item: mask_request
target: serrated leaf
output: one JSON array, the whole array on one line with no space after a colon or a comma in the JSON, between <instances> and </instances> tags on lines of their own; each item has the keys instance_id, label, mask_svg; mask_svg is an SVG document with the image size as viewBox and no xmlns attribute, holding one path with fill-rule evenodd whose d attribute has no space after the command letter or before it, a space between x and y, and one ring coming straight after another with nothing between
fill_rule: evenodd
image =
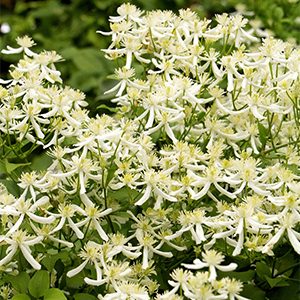
<instances>
[{"instance_id":1,"label":"serrated leaf","mask_svg":"<svg viewBox=\"0 0 300 300\"><path fill-rule=\"evenodd\" d=\"M45 295L45 293L49 287L50 282L49 279L49 274L48 272L44 270L39 270L41 271L37 271L31 279L30 279L28 287L30 294L36 298L37 298L41 297Z\"/></svg>"},{"instance_id":2,"label":"serrated leaf","mask_svg":"<svg viewBox=\"0 0 300 300\"><path fill-rule=\"evenodd\" d=\"M56 288L52 288L47 290L46 291L44 295L44 300L67 300L67 299L63 292L60 290Z\"/></svg>"}]
</instances>

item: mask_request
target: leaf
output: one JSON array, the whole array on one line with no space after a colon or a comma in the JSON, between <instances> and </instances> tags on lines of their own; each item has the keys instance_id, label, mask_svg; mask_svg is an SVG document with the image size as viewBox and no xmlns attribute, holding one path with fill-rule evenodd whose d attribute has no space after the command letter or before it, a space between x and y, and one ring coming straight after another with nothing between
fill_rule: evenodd
<instances>
[{"instance_id":1,"label":"leaf","mask_svg":"<svg viewBox=\"0 0 300 300\"><path fill-rule=\"evenodd\" d=\"M256 265L256 270L257 274L261 279L265 279L266 275L267 276L271 277L272 276L271 273L269 266L265 263L261 262L257 262Z\"/></svg>"},{"instance_id":2,"label":"leaf","mask_svg":"<svg viewBox=\"0 0 300 300\"><path fill-rule=\"evenodd\" d=\"M5 166L5 164L3 160L1 160L0 163L0 175L1 173L4 174L7 172Z\"/></svg>"},{"instance_id":3,"label":"leaf","mask_svg":"<svg viewBox=\"0 0 300 300\"><path fill-rule=\"evenodd\" d=\"M282 8L278 6L273 9L273 13L274 19L279 20L281 20L284 16L284 12Z\"/></svg>"},{"instance_id":4,"label":"leaf","mask_svg":"<svg viewBox=\"0 0 300 300\"><path fill-rule=\"evenodd\" d=\"M266 144L268 136L268 129L261 124L262 123L258 123L259 137L259 139L262 145L262 148L264 148Z\"/></svg>"},{"instance_id":5,"label":"leaf","mask_svg":"<svg viewBox=\"0 0 300 300\"><path fill-rule=\"evenodd\" d=\"M44 295L44 300L67 300L67 299L63 292L60 290L56 288L51 288L47 290L46 291Z\"/></svg>"},{"instance_id":6,"label":"leaf","mask_svg":"<svg viewBox=\"0 0 300 300\"><path fill-rule=\"evenodd\" d=\"M254 277L255 275L255 271L253 270L247 270L249 271L241 272L219 272L220 278L226 277L235 278L243 282L247 282L251 281Z\"/></svg>"},{"instance_id":7,"label":"leaf","mask_svg":"<svg viewBox=\"0 0 300 300\"><path fill-rule=\"evenodd\" d=\"M247 284L245 285L244 286L242 293L241 291L241 296L247 297L248 299L255 300L265 300L265 292L253 284Z\"/></svg>"},{"instance_id":8,"label":"leaf","mask_svg":"<svg viewBox=\"0 0 300 300\"><path fill-rule=\"evenodd\" d=\"M50 166L52 162L52 158L47 155L46 153L42 153L42 154L34 156L34 157L32 160L31 169L34 170L42 171L47 169Z\"/></svg>"},{"instance_id":9,"label":"leaf","mask_svg":"<svg viewBox=\"0 0 300 300\"><path fill-rule=\"evenodd\" d=\"M20 189L16 182L12 181L9 177L8 179L0 179L0 183L4 185L7 188L8 192L17 197L21 194L19 194Z\"/></svg>"},{"instance_id":10,"label":"leaf","mask_svg":"<svg viewBox=\"0 0 300 300\"><path fill-rule=\"evenodd\" d=\"M26 272L22 272L15 276L11 275L7 275L6 278L11 284L14 289L18 292L22 293L26 293L28 289L28 285L30 278L30 277Z\"/></svg>"},{"instance_id":11,"label":"leaf","mask_svg":"<svg viewBox=\"0 0 300 300\"><path fill-rule=\"evenodd\" d=\"M69 252L67 251L63 251L53 254L48 253L45 257L41 262L47 269L48 271L52 271L57 261L60 259L64 261L68 260L69 258Z\"/></svg>"},{"instance_id":12,"label":"leaf","mask_svg":"<svg viewBox=\"0 0 300 300\"><path fill-rule=\"evenodd\" d=\"M286 279L280 277L272 278L268 276L266 276L266 279L269 284L271 288L276 287L290 286L289 285L289 284L286 280Z\"/></svg>"},{"instance_id":13,"label":"leaf","mask_svg":"<svg viewBox=\"0 0 300 300\"><path fill-rule=\"evenodd\" d=\"M103 63L100 58L100 51L92 48L84 48L80 49L76 48L70 48L66 51L63 51L62 54L63 56L72 60L77 68L81 71L82 71L88 74L99 74L103 73Z\"/></svg>"},{"instance_id":14,"label":"leaf","mask_svg":"<svg viewBox=\"0 0 300 300\"><path fill-rule=\"evenodd\" d=\"M106 185L107 187L109 183L113 178L115 174L115 172L118 168L116 164L114 162L108 170L106 181Z\"/></svg>"},{"instance_id":15,"label":"leaf","mask_svg":"<svg viewBox=\"0 0 300 300\"><path fill-rule=\"evenodd\" d=\"M98 106L97 109L107 110L113 113L117 112L117 108L113 107L110 107L104 104L102 104Z\"/></svg>"},{"instance_id":16,"label":"leaf","mask_svg":"<svg viewBox=\"0 0 300 300\"><path fill-rule=\"evenodd\" d=\"M28 295L24 294L18 294L14 296L13 296L12 300L31 300L31 299Z\"/></svg>"},{"instance_id":17,"label":"leaf","mask_svg":"<svg viewBox=\"0 0 300 300\"><path fill-rule=\"evenodd\" d=\"M269 293L268 294L268 299L277 300L284 300L282 299L291 300L298 300L300 296L300 287L299 282L291 282L291 284L287 287L276 288Z\"/></svg>"},{"instance_id":18,"label":"leaf","mask_svg":"<svg viewBox=\"0 0 300 300\"><path fill-rule=\"evenodd\" d=\"M84 276L85 277L81 272L75 276L71 277L72 278L66 277L66 286L69 288L77 289L77 290L85 283L84 280Z\"/></svg>"},{"instance_id":19,"label":"leaf","mask_svg":"<svg viewBox=\"0 0 300 300\"><path fill-rule=\"evenodd\" d=\"M41 271L37 271L31 279L30 279L28 287L30 294L36 298L37 298L41 297L45 295L45 293L49 287L50 282L49 280L49 276L48 272L44 270L39 270Z\"/></svg>"},{"instance_id":20,"label":"leaf","mask_svg":"<svg viewBox=\"0 0 300 300\"><path fill-rule=\"evenodd\" d=\"M83 293L78 293L80 294L75 294L74 296L74 300L95 300L98 299L94 296L89 294Z\"/></svg>"},{"instance_id":21,"label":"leaf","mask_svg":"<svg viewBox=\"0 0 300 300\"><path fill-rule=\"evenodd\" d=\"M14 170L20 167L22 167L27 166L31 164L30 162L28 163L12 163L8 162L5 158L4 162L6 171L7 171L7 173L11 174Z\"/></svg>"}]
</instances>

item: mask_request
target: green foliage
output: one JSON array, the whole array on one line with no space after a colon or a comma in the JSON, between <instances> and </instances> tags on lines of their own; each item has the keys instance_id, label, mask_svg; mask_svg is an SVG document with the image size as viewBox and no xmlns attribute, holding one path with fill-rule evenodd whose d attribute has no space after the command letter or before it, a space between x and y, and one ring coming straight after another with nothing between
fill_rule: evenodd
<instances>
[{"instance_id":1,"label":"green foliage","mask_svg":"<svg viewBox=\"0 0 300 300\"><path fill-rule=\"evenodd\" d=\"M30 277L26 272L22 272L15 276L11 275L7 275L6 278L7 281L11 282L12 287L19 293L27 293L28 289L28 285L30 278Z\"/></svg>"},{"instance_id":2,"label":"green foliage","mask_svg":"<svg viewBox=\"0 0 300 300\"><path fill-rule=\"evenodd\" d=\"M13 300L30 300L31 299L28 295L24 294L17 294L19 295L15 295L12 299Z\"/></svg>"},{"instance_id":3,"label":"green foliage","mask_svg":"<svg viewBox=\"0 0 300 300\"><path fill-rule=\"evenodd\" d=\"M50 288L52 289L48 289L44 294L44 300L67 300L66 296L64 294L61 290L54 288Z\"/></svg>"},{"instance_id":4,"label":"green foliage","mask_svg":"<svg viewBox=\"0 0 300 300\"><path fill-rule=\"evenodd\" d=\"M30 294L36 298L42 297L42 296L46 295L46 292L49 286L49 274L47 271L43 270L39 271L37 271L31 279L30 279L28 287Z\"/></svg>"}]
</instances>

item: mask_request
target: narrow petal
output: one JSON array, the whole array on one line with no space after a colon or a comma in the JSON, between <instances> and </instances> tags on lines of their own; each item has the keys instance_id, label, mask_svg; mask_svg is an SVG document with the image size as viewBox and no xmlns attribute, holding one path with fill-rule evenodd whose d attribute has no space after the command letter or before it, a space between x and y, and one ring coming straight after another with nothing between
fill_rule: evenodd
<instances>
[{"instance_id":1,"label":"narrow petal","mask_svg":"<svg viewBox=\"0 0 300 300\"><path fill-rule=\"evenodd\" d=\"M21 244L19 246L22 253L25 258L28 262L34 269L39 270L41 269L41 265L35 260L31 254L31 252L28 246L25 246Z\"/></svg>"},{"instance_id":2,"label":"narrow petal","mask_svg":"<svg viewBox=\"0 0 300 300\"><path fill-rule=\"evenodd\" d=\"M296 253L297 252L300 256L300 243L295 234L293 229L287 229L288 236L289 240L293 247Z\"/></svg>"},{"instance_id":3,"label":"narrow petal","mask_svg":"<svg viewBox=\"0 0 300 300\"><path fill-rule=\"evenodd\" d=\"M88 260L85 260L84 262L79 265L79 266L74 269L71 270L67 272L67 276L70 277L72 277L76 275L82 271L85 267L88 262Z\"/></svg>"},{"instance_id":4,"label":"narrow petal","mask_svg":"<svg viewBox=\"0 0 300 300\"><path fill-rule=\"evenodd\" d=\"M107 235L97 220L93 219L93 223L99 235L104 241L108 241L108 237Z\"/></svg>"},{"instance_id":5,"label":"narrow petal","mask_svg":"<svg viewBox=\"0 0 300 300\"><path fill-rule=\"evenodd\" d=\"M238 266L236 263L230 263L229 265L225 266L220 265L216 266L217 269L223 272L226 272L235 270Z\"/></svg>"},{"instance_id":6,"label":"narrow petal","mask_svg":"<svg viewBox=\"0 0 300 300\"><path fill-rule=\"evenodd\" d=\"M0 261L0 266L7 264L9 262L10 262L17 250L17 246L13 246L11 251L2 259Z\"/></svg>"},{"instance_id":7,"label":"narrow petal","mask_svg":"<svg viewBox=\"0 0 300 300\"><path fill-rule=\"evenodd\" d=\"M139 206L144 204L149 198L151 193L151 186L149 185L147 185L146 189L143 196L135 203L135 205L139 205Z\"/></svg>"}]
</instances>

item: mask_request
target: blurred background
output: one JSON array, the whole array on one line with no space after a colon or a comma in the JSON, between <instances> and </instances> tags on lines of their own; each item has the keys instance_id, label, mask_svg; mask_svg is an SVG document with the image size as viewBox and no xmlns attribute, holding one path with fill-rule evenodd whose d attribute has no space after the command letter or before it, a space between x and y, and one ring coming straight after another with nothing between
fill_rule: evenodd
<instances>
[{"instance_id":1,"label":"blurred background","mask_svg":"<svg viewBox=\"0 0 300 300\"><path fill-rule=\"evenodd\" d=\"M108 75L112 73L115 66L111 61L107 61L100 49L106 48L110 42L110 37L105 37L97 34L95 30L109 31L108 15L116 15L116 8L124 2L129 2L145 10L158 9L166 9L176 11L181 8L189 7L198 12L201 17L211 17L218 13L239 11L249 17L255 25L271 30L275 36L286 40L288 39L300 44L300 1L296 0L134 0L130 1L112 0L50 0L42 1L0 0L0 50L9 45L16 47L15 38L26 34L34 38L37 44L36 49L55 50L64 57L65 61L57 65L66 84L85 92L92 111L102 103L108 101L102 93L111 85L111 80L107 79ZM5 56L1 54L1 78L6 78L10 64L17 61L20 57L16 55Z\"/></svg>"}]
</instances>

